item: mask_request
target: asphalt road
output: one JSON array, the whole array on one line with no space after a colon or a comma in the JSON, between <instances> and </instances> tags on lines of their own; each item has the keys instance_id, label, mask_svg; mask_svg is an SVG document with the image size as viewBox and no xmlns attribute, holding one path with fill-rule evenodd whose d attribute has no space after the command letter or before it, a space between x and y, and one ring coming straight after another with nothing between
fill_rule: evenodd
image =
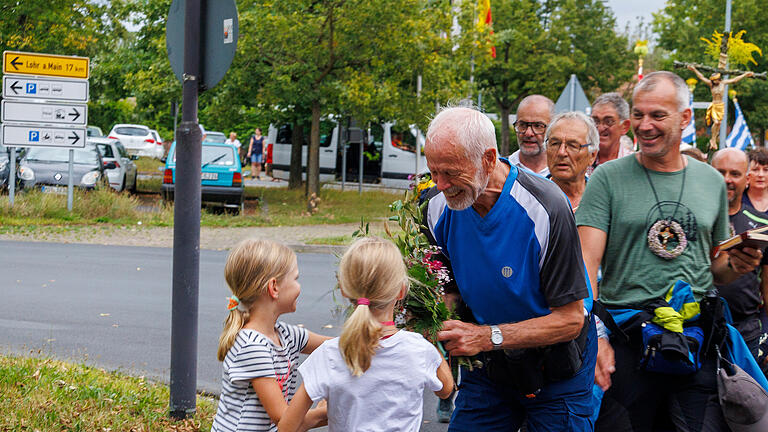
<instances>
[{"instance_id":1,"label":"asphalt road","mask_svg":"<svg viewBox=\"0 0 768 432\"><path fill-rule=\"evenodd\" d=\"M152 378L165 382L169 380L172 270L172 248L159 248L0 241L0 351L19 353L33 352ZM217 394L220 390L221 365L216 358L218 338L226 312L226 297L230 294L222 274L227 251L202 250L200 256L200 276L197 385L199 390ZM342 317L332 311L338 307L331 290L335 285L336 256L329 254L298 254L302 290L296 312L282 317L285 322L303 325L311 331L331 336L339 335ZM435 410L437 398L426 393L423 431L446 431L446 425L436 423Z\"/></svg>"}]
</instances>

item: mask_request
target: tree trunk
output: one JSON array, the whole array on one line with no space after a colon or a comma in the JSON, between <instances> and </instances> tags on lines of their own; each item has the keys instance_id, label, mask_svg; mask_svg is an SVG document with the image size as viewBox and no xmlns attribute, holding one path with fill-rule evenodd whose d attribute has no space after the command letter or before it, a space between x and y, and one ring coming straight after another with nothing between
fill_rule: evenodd
<instances>
[{"instance_id":1,"label":"tree trunk","mask_svg":"<svg viewBox=\"0 0 768 432\"><path fill-rule=\"evenodd\" d=\"M510 156L510 132L509 117L511 108L507 106L508 107L500 106L501 124L501 132L500 130L501 137L500 156L505 157Z\"/></svg>"},{"instance_id":2,"label":"tree trunk","mask_svg":"<svg viewBox=\"0 0 768 432\"><path fill-rule=\"evenodd\" d=\"M292 126L290 169L288 189L297 189L301 187L302 183L302 159L303 133L303 128L298 121L294 121Z\"/></svg>"},{"instance_id":3,"label":"tree trunk","mask_svg":"<svg viewBox=\"0 0 768 432\"><path fill-rule=\"evenodd\" d=\"M321 109L319 100L312 101L311 109L312 113L311 122L310 141L307 158L307 171L308 193L309 202L308 203L308 211L312 212L314 209L314 199L319 195L319 153L320 123Z\"/></svg>"}]
</instances>

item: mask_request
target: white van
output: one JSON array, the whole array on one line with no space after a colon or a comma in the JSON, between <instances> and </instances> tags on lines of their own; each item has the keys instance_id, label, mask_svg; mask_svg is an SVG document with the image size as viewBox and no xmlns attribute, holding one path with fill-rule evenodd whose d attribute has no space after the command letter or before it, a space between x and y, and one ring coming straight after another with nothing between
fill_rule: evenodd
<instances>
[{"instance_id":1,"label":"white van","mask_svg":"<svg viewBox=\"0 0 768 432\"><path fill-rule=\"evenodd\" d=\"M421 142L419 148L423 148L424 138L415 127L399 128L392 123L374 124L370 129L369 141L364 148L364 177L366 182L380 182L383 186L406 189L412 182L407 178L416 172L416 141ZM321 123L320 152L319 169L321 183L341 179L342 161L339 126L334 122L326 121ZM273 176L288 180L290 165L292 125L284 125L277 128L270 124L267 142L273 144ZM347 182L358 182L359 160L359 144L349 144L347 148ZM302 178L306 179L307 138L302 147ZM426 172L426 160L422 153L419 158L419 172Z\"/></svg>"}]
</instances>

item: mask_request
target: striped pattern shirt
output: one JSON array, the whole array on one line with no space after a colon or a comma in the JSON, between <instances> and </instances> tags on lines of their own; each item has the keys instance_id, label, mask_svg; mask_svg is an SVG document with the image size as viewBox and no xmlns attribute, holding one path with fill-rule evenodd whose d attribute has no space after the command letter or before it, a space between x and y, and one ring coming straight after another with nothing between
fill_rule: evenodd
<instances>
[{"instance_id":1,"label":"striped pattern shirt","mask_svg":"<svg viewBox=\"0 0 768 432\"><path fill-rule=\"evenodd\" d=\"M225 357L223 365L222 391L211 432L262 431L277 431L276 425L272 423L251 384L252 379L264 377L274 377L282 389L285 400L289 402L297 389L297 370L299 354L308 342L307 330L277 321L275 328L280 338L281 346L275 345L269 338L252 329L242 329Z\"/></svg>"}]
</instances>

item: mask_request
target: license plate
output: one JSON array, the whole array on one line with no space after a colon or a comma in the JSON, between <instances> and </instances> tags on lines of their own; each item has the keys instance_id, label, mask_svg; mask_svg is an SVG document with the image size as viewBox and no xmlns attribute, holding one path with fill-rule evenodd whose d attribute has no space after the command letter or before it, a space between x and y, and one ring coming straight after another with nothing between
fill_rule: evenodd
<instances>
[{"instance_id":1,"label":"license plate","mask_svg":"<svg viewBox=\"0 0 768 432\"><path fill-rule=\"evenodd\" d=\"M67 193L67 189L66 187L58 186L43 186L42 188L42 192L46 193L59 194L65 194Z\"/></svg>"},{"instance_id":2,"label":"license plate","mask_svg":"<svg viewBox=\"0 0 768 432\"><path fill-rule=\"evenodd\" d=\"M218 173L213 173L203 172L201 176L202 180L217 180L218 178Z\"/></svg>"}]
</instances>

